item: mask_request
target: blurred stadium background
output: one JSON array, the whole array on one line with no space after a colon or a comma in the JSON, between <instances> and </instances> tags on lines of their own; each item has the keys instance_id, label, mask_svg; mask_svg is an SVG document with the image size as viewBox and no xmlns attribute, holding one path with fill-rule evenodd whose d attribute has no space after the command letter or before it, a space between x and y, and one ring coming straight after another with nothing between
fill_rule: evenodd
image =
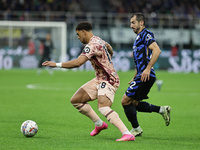
<instances>
[{"instance_id":1,"label":"blurred stadium background","mask_svg":"<svg viewBox=\"0 0 200 150\"><path fill-rule=\"evenodd\" d=\"M167 70L171 72L193 72L198 73L200 70L200 0L112 0L28 0L0 0L0 69L25 68L37 68L40 57L40 44L36 38L44 38L47 32L51 33L55 49L53 59L54 61L69 60L77 57L80 53L83 46L77 38L75 31L75 28L78 22L85 20L90 21L93 25L95 35L99 36L108 42L110 42L114 49L115 53L113 61L117 70L127 71L134 68L131 57L132 46L135 36L130 26L129 20L133 13L138 11L144 13L147 19L146 27L154 32L157 41L162 51L158 61L155 65L155 69L163 70ZM66 24L66 30L62 30L62 27L53 26L52 23L58 23L62 24ZM43 25L39 26L35 26L33 22L43 22L40 24L50 24L45 27ZM91 70L90 64L85 64L81 69ZM67 44L64 44L64 50L62 50L63 46L61 41L63 41ZM64 31L65 37L61 36ZM25 23L29 24L26 27ZM18 21L16 22L9 22L11 21ZM16 26L17 23L21 24Z\"/></svg>"},{"instance_id":2,"label":"blurred stadium background","mask_svg":"<svg viewBox=\"0 0 200 150\"><path fill-rule=\"evenodd\" d=\"M199 150L200 144L199 126L200 122L200 107L199 103L200 91L199 85L200 85L199 75L200 67L200 0L0 0L0 111L0 150L15 149L48 149L97 150L108 149L125 150L123 149L164 150ZM134 63L131 55L133 42L136 35L129 26L130 26L129 20L133 13L138 11L143 12L147 18L146 27L154 32L156 40L161 48L162 52L154 68L162 71L156 71L158 79L164 81L161 92L156 84L152 88L150 95L150 103L161 105L170 105L172 108L172 121L169 127L165 127L162 117L158 118L157 114L148 115L143 113L138 113L138 118L144 131L144 136L138 138L133 144L129 143L119 143L114 141L121 136L117 129L113 126L109 124L109 130L94 138L89 135L93 124L75 110L69 100L75 91L82 85L89 80L94 77L94 71L68 71L64 73L56 70L53 76L49 75L46 71L37 77L37 68L41 55L43 47L38 39L45 38L46 32L51 34L55 49L52 54L53 61L57 61L70 60L76 58L80 53L83 46L77 38L75 30L77 23L84 20L90 21L93 25L94 29L94 34L111 43L115 52L113 57L114 65L119 74L121 82L120 86L115 95L115 101L112 108L117 111L121 118L130 130L131 126L127 119L120 102L128 83L133 75ZM39 127L39 131L34 138L24 138L20 131L20 127L23 121L30 119L36 121ZM93 70L89 62L75 70ZM104 121L107 120L97 111L97 102L91 102L91 106ZM179 73L169 73L166 71Z\"/></svg>"}]
</instances>

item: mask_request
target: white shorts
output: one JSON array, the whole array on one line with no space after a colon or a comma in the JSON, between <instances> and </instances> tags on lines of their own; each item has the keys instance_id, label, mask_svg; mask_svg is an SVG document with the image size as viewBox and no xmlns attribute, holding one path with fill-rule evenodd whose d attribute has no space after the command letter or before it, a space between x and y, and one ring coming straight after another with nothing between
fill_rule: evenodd
<instances>
[{"instance_id":1,"label":"white shorts","mask_svg":"<svg viewBox=\"0 0 200 150\"><path fill-rule=\"evenodd\" d=\"M114 98L115 93L117 89L118 88L113 87L108 81L100 81L95 78L91 80L86 83L82 86L80 87L82 88L87 92L91 99L92 100L93 100L97 99L99 95L106 95L112 102L113 104Z\"/></svg>"}]
</instances>

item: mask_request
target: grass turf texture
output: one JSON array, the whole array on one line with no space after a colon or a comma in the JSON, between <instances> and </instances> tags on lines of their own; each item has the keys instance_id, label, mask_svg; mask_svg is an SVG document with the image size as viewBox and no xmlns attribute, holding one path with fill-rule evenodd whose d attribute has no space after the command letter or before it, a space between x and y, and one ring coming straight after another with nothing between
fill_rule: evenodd
<instances>
[{"instance_id":1,"label":"grass turf texture","mask_svg":"<svg viewBox=\"0 0 200 150\"><path fill-rule=\"evenodd\" d=\"M92 137L88 134L94 129L94 124L87 118L79 113L70 103L70 98L79 87L94 77L94 72L55 71L53 75L49 75L47 71L43 71L41 75L37 76L35 70L12 70L0 70L0 115L0 149L58 149L73 149L82 150L87 149L96 150L107 149L105 150L144 149L167 149L165 150L174 149L199 149L200 145L200 137L199 133L200 121L200 106L199 102L200 92L200 78L199 74L172 74L165 72L157 71L157 77L165 81L160 92L158 92L156 84L154 84L147 101L153 104L160 105L168 105L172 106L171 123L168 127L165 126L164 121L161 115L154 113L138 113L138 119L144 132L142 137L136 137L135 142L116 142L116 138L121 138L121 134L118 129L108 122L105 117L100 114L97 110L97 101L90 102L91 106L104 121L108 123L108 130L102 131L99 135ZM129 129L131 129L131 125L125 116L120 102L122 96L128 85L127 84L135 72L131 71L129 72L119 72L121 83L117 91L112 109L116 111ZM23 121L28 120L34 120L38 124L39 130L35 137L27 138L20 133L20 127ZM36 89L29 89L27 86L31 87Z\"/></svg>"}]
</instances>

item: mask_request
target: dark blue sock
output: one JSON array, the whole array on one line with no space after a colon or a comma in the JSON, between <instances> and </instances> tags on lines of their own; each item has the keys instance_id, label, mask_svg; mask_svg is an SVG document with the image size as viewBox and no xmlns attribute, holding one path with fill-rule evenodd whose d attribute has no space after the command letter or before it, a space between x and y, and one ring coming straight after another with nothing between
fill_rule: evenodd
<instances>
[{"instance_id":1,"label":"dark blue sock","mask_svg":"<svg viewBox=\"0 0 200 150\"><path fill-rule=\"evenodd\" d=\"M137 128L139 125L137 118L137 112L135 106L134 107L131 103L130 105L124 105L124 107L123 105L124 111L128 119L131 123L133 128Z\"/></svg>"},{"instance_id":2,"label":"dark blue sock","mask_svg":"<svg viewBox=\"0 0 200 150\"><path fill-rule=\"evenodd\" d=\"M136 106L136 110L140 112L147 112L152 113L150 112L155 112L159 113L160 107L161 106L156 106L148 103L146 102L138 102L140 103Z\"/></svg>"}]
</instances>

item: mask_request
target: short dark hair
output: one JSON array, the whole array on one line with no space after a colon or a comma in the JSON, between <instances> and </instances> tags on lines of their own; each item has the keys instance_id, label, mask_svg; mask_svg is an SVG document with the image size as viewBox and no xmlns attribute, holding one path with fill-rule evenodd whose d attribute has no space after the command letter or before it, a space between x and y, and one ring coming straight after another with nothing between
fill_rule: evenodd
<instances>
[{"instance_id":1,"label":"short dark hair","mask_svg":"<svg viewBox=\"0 0 200 150\"><path fill-rule=\"evenodd\" d=\"M145 25L145 17L143 13L137 12L136 14L135 12L131 18L135 16L136 16L136 20L139 21L137 22L144 21L144 27Z\"/></svg>"},{"instance_id":2,"label":"short dark hair","mask_svg":"<svg viewBox=\"0 0 200 150\"><path fill-rule=\"evenodd\" d=\"M92 26L91 23L90 23L86 21L83 21L81 22L77 25L76 30L82 30L91 31L92 30Z\"/></svg>"}]
</instances>

